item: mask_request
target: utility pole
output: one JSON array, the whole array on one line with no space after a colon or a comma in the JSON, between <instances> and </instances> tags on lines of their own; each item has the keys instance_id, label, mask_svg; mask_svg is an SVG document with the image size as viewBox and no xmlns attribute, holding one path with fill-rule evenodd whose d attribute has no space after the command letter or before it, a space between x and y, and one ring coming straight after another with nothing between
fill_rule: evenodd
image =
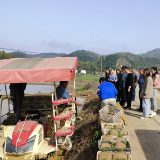
<instances>
[{"instance_id":1,"label":"utility pole","mask_svg":"<svg viewBox=\"0 0 160 160\"><path fill-rule=\"evenodd\" d=\"M102 55L101 57L101 77L102 75Z\"/></svg>"}]
</instances>

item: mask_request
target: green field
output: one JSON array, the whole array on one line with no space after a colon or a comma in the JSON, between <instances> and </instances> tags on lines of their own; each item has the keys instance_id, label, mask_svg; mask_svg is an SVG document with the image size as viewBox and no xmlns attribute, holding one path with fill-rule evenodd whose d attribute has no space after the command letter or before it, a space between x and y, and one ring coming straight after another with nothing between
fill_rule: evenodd
<instances>
[{"instance_id":1,"label":"green field","mask_svg":"<svg viewBox=\"0 0 160 160\"><path fill-rule=\"evenodd\" d=\"M77 73L76 78L76 80L81 80L94 81L99 81L100 76L94 75L78 75Z\"/></svg>"}]
</instances>

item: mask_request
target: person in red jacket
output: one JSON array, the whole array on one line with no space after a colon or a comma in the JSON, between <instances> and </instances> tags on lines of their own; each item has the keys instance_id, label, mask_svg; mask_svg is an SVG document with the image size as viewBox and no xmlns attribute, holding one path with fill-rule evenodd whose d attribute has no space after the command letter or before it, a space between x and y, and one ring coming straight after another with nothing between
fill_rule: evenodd
<instances>
[{"instance_id":1,"label":"person in red jacket","mask_svg":"<svg viewBox=\"0 0 160 160\"><path fill-rule=\"evenodd\" d=\"M160 86L160 78L156 67L152 67L151 69L153 81L153 98L151 98L151 104L152 116L155 116L156 115L157 107L156 100L157 88L159 88Z\"/></svg>"}]
</instances>

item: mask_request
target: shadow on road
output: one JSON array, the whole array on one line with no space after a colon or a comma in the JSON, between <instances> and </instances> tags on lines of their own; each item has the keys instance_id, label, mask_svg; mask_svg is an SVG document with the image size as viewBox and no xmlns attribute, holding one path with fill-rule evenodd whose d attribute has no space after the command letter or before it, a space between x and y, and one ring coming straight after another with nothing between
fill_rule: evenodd
<instances>
[{"instance_id":1,"label":"shadow on road","mask_svg":"<svg viewBox=\"0 0 160 160\"><path fill-rule=\"evenodd\" d=\"M127 115L139 118L143 116L138 114L138 113L142 113L142 114L144 113L137 111L139 110L133 109L130 111L126 111L124 110L126 115ZM134 111L134 112L133 113L133 111Z\"/></svg>"},{"instance_id":2,"label":"shadow on road","mask_svg":"<svg viewBox=\"0 0 160 160\"><path fill-rule=\"evenodd\" d=\"M160 130L135 130L137 136L141 145L141 146L146 158L146 160L160 160L160 155L159 157L160 153Z\"/></svg>"},{"instance_id":3,"label":"shadow on road","mask_svg":"<svg viewBox=\"0 0 160 160\"><path fill-rule=\"evenodd\" d=\"M157 114L160 115L160 109L157 109Z\"/></svg>"}]
</instances>

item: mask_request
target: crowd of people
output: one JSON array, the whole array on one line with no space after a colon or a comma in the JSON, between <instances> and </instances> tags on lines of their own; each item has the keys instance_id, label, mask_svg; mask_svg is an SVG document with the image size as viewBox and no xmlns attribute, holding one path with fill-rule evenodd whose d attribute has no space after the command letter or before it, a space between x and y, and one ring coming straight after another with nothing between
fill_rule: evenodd
<instances>
[{"instance_id":1,"label":"crowd of people","mask_svg":"<svg viewBox=\"0 0 160 160\"><path fill-rule=\"evenodd\" d=\"M157 111L156 97L157 89L160 88L160 78L156 67L152 67L151 69L139 69L139 74L134 67L133 69L132 67L132 72L131 72L129 67L125 66L121 66L121 70L117 69L116 71L113 69L106 68L106 72L105 77L101 77L99 81L100 85L99 85L97 94L100 98L101 102L101 107L109 106L116 107L116 101L119 101L121 106L126 110L131 110L131 101L135 101L136 93L136 88L138 84L139 86L139 98L140 104L139 108L136 109L143 113L143 116L139 119L147 119L147 118L155 116ZM149 101L151 101L151 106L150 108ZM125 105L126 103L127 101L127 105Z\"/></svg>"}]
</instances>

